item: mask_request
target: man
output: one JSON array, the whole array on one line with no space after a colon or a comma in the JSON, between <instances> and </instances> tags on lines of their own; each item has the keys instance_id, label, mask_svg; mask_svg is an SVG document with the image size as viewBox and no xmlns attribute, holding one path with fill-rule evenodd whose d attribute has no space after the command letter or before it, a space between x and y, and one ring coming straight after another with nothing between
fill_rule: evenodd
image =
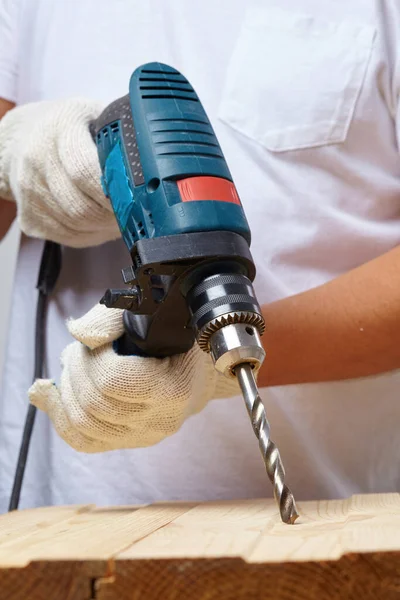
<instances>
[{"instance_id":1,"label":"man","mask_svg":"<svg viewBox=\"0 0 400 600\"><path fill-rule=\"evenodd\" d=\"M119 270L128 260L114 223L98 182L99 170L87 126L101 106L125 94L131 72L142 63L158 60L183 71L199 94L217 134L240 195L253 235L252 251L258 270L255 287L268 326L264 341L268 356L259 379L274 438L281 451L291 488L298 498L342 497L358 492L393 491L399 489L399 382L400 239L399 82L399 7L390 0L339 1L324 7L312 0L256 2L126 2L68 3L45 0L2 0L0 96L20 106L8 113L0 125L0 193L7 215L14 210L3 202L15 202L24 234L18 262L0 416L0 492L3 511L8 499L27 402L26 391L30 386L36 273L42 244L37 238L50 238L64 243L64 267L48 316L48 376L58 382L40 381L30 391L30 399L51 417L40 413L32 445L21 506L70 502L129 503L182 498L194 500L272 495L242 401L233 388L222 387L205 358L195 348L188 355L160 361L115 355L111 343L121 332L120 312L108 313L95 306L106 288L119 283ZM69 316L80 317L68 324L74 343L64 323ZM59 358L66 345L61 376Z\"/></svg>"}]
</instances>

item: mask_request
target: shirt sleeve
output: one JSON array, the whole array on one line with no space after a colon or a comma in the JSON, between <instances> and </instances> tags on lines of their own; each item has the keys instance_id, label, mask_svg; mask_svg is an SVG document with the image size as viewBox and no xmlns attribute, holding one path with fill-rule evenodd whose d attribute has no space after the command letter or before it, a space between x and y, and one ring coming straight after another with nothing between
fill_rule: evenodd
<instances>
[{"instance_id":1,"label":"shirt sleeve","mask_svg":"<svg viewBox=\"0 0 400 600\"><path fill-rule=\"evenodd\" d=\"M15 103L17 95L18 67L19 43L19 22L20 0L0 0L0 97Z\"/></svg>"}]
</instances>

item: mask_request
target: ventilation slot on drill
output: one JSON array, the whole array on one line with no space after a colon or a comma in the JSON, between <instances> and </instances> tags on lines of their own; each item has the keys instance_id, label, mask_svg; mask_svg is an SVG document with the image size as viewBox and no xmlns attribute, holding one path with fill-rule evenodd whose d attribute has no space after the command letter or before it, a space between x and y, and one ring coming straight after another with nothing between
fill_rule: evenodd
<instances>
[{"instance_id":1,"label":"ventilation slot on drill","mask_svg":"<svg viewBox=\"0 0 400 600\"><path fill-rule=\"evenodd\" d=\"M145 232L142 221L141 221L137 223L138 229L138 235L141 237L145 236Z\"/></svg>"},{"instance_id":2,"label":"ventilation slot on drill","mask_svg":"<svg viewBox=\"0 0 400 600\"><path fill-rule=\"evenodd\" d=\"M142 99L171 99L186 100L194 102L199 102L198 98L180 95L171 93L172 94L167 94L163 93L165 94L144 94L142 95Z\"/></svg>"},{"instance_id":3,"label":"ventilation slot on drill","mask_svg":"<svg viewBox=\"0 0 400 600\"><path fill-rule=\"evenodd\" d=\"M179 80L179 78L172 78L160 76L161 77L141 77L140 76L139 81L144 82L158 82L162 83L166 82L171 83L188 85L190 86L189 82L182 76Z\"/></svg>"},{"instance_id":4,"label":"ventilation slot on drill","mask_svg":"<svg viewBox=\"0 0 400 600\"><path fill-rule=\"evenodd\" d=\"M141 73L147 73L152 74L163 75L164 74L170 76L168 75L174 76L172 75L183 76L178 71L171 69L165 70L145 69L141 69Z\"/></svg>"},{"instance_id":5,"label":"ventilation slot on drill","mask_svg":"<svg viewBox=\"0 0 400 600\"><path fill-rule=\"evenodd\" d=\"M172 139L170 140L166 139L155 142L155 148L158 156L173 155L178 156L191 155L223 158L222 153L218 144L211 141L198 141L194 140L190 137L189 139Z\"/></svg>"},{"instance_id":6,"label":"ventilation slot on drill","mask_svg":"<svg viewBox=\"0 0 400 600\"><path fill-rule=\"evenodd\" d=\"M162 85L158 86L152 85L147 85L145 86L140 86L141 91L142 90L164 90L177 91L194 94L195 93L193 89L188 89L181 86L173 85Z\"/></svg>"},{"instance_id":7,"label":"ventilation slot on drill","mask_svg":"<svg viewBox=\"0 0 400 600\"><path fill-rule=\"evenodd\" d=\"M219 149L219 145L216 143L191 140L190 139L188 140L177 140L159 141L155 142L155 145L167 145L172 144L191 145L202 146L211 147L215 147Z\"/></svg>"},{"instance_id":8,"label":"ventilation slot on drill","mask_svg":"<svg viewBox=\"0 0 400 600\"><path fill-rule=\"evenodd\" d=\"M120 128L119 127L119 122L115 122L108 125L101 130L97 135L97 141L100 142L102 137L104 138L108 138L109 136L110 135L118 133Z\"/></svg>"},{"instance_id":9,"label":"ventilation slot on drill","mask_svg":"<svg viewBox=\"0 0 400 600\"><path fill-rule=\"evenodd\" d=\"M140 88L141 90L158 91L158 90L163 91L177 91L186 93L195 94L194 90L190 83L184 78L182 77L174 79L162 77L158 78L151 77L153 78L140 78L141 83Z\"/></svg>"},{"instance_id":10,"label":"ventilation slot on drill","mask_svg":"<svg viewBox=\"0 0 400 600\"><path fill-rule=\"evenodd\" d=\"M193 118L189 117L181 118L175 118L171 117L173 118L164 118L150 119L151 122L166 123L191 123L202 124L207 126L210 127L210 125L207 121Z\"/></svg>"},{"instance_id":11,"label":"ventilation slot on drill","mask_svg":"<svg viewBox=\"0 0 400 600\"><path fill-rule=\"evenodd\" d=\"M186 133L195 134L206 135L210 136L214 136L214 133L206 130L198 129L158 129L151 132L154 134L170 133L183 134L188 134Z\"/></svg>"},{"instance_id":12,"label":"ventilation slot on drill","mask_svg":"<svg viewBox=\"0 0 400 600\"><path fill-rule=\"evenodd\" d=\"M157 129L152 131L153 142L158 156L195 156L217 158L223 159L222 152L213 132L204 129L206 123L199 124L197 129L193 129L193 124L187 128L183 128L181 123L177 123L177 129L170 128L173 123L171 121L167 129Z\"/></svg>"},{"instance_id":13,"label":"ventilation slot on drill","mask_svg":"<svg viewBox=\"0 0 400 600\"><path fill-rule=\"evenodd\" d=\"M212 158L223 159L224 161L224 157L221 155L213 153L212 152L208 153L203 152L203 153L198 152L195 150L191 151L169 152L161 152L156 155L161 156L166 156L170 157L175 156L190 156L206 158Z\"/></svg>"}]
</instances>

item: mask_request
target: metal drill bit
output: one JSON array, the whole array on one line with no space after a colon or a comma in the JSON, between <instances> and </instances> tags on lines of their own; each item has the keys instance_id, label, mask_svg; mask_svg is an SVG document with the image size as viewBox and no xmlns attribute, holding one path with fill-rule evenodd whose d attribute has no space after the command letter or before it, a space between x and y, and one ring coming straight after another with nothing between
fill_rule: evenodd
<instances>
[{"instance_id":1,"label":"metal drill bit","mask_svg":"<svg viewBox=\"0 0 400 600\"><path fill-rule=\"evenodd\" d=\"M264 461L268 476L273 486L275 499L278 504L282 521L289 524L293 524L299 515L296 509L295 501L292 493L284 481L285 473L279 451L274 443L270 440L270 427L266 415L265 409L261 400L251 366L250 364L243 363L235 368L235 374L239 382L246 405L247 410L251 419L253 429L259 441L259 445Z\"/></svg>"}]
</instances>

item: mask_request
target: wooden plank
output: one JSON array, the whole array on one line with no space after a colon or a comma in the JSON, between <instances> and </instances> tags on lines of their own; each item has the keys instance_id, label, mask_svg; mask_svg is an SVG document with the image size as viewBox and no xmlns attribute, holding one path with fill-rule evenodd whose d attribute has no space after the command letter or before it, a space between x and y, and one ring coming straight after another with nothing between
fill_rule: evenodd
<instances>
[{"instance_id":1,"label":"wooden plank","mask_svg":"<svg viewBox=\"0 0 400 600\"><path fill-rule=\"evenodd\" d=\"M255 545L262 531L278 518L276 506L272 500L252 500L211 502L198 505L175 519L168 525L143 539L118 554L118 559L163 558L197 558L237 556L246 559L247 555Z\"/></svg>"},{"instance_id":2,"label":"wooden plank","mask_svg":"<svg viewBox=\"0 0 400 600\"><path fill-rule=\"evenodd\" d=\"M89 511L94 506L88 505L82 505L78 506L58 506L30 509L22 511L14 511L0 518L0 548L2 543L22 537L26 537L40 529L44 529L54 524L68 519L77 514Z\"/></svg>"},{"instance_id":3,"label":"wooden plank","mask_svg":"<svg viewBox=\"0 0 400 600\"><path fill-rule=\"evenodd\" d=\"M133 545L117 555L121 559L197 557L196 558L238 556L249 562L281 562L289 560L335 560L347 552L364 552L379 549L383 551L400 550L400 494L372 495L367 498L356 497L343 501L307 502L299 505L301 516L295 527L282 524L274 502L261 500L251 501L208 503L196 507L176 519L167 526Z\"/></svg>"},{"instance_id":4,"label":"wooden plank","mask_svg":"<svg viewBox=\"0 0 400 600\"><path fill-rule=\"evenodd\" d=\"M70 517L55 523L44 529L40 528L33 531L30 535L7 540L0 544L0 566L23 566L34 560L100 560L107 561L119 551L148 535L157 529L165 525L191 508L191 504L160 504L136 509L132 507L120 508L94 508L85 512L77 512ZM0 531L3 520L7 521L7 514L0 518Z\"/></svg>"},{"instance_id":5,"label":"wooden plank","mask_svg":"<svg viewBox=\"0 0 400 600\"><path fill-rule=\"evenodd\" d=\"M299 505L301 517L293 527L281 523L274 501L260 499L197 504L183 503L158 504L146 507L89 508L60 508L59 519L55 508L4 515L0 520L0 600L52 600L142 600L247 600L251 598L270 600L321 600L400 599L400 494L380 494L354 497L344 501L304 502Z\"/></svg>"},{"instance_id":6,"label":"wooden plank","mask_svg":"<svg viewBox=\"0 0 400 600\"><path fill-rule=\"evenodd\" d=\"M336 561L321 562L317 561L274 563L250 563L238 558L190 559L116 560L113 582L96 586L95 600L292 600L400 600L400 561L399 552L345 555Z\"/></svg>"},{"instance_id":7,"label":"wooden plank","mask_svg":"<svg viewBox=\"0 0 400 600\"><path fill-rule=\"evenodd\" d=\"M46 561L33 562L24 568L9 568L0 570L0 600L91 600L94 596L95 582L102 581L108 566L99 561L95 563L79 561L59 561L50 563Z\"/></svg>"}]
</instances>

